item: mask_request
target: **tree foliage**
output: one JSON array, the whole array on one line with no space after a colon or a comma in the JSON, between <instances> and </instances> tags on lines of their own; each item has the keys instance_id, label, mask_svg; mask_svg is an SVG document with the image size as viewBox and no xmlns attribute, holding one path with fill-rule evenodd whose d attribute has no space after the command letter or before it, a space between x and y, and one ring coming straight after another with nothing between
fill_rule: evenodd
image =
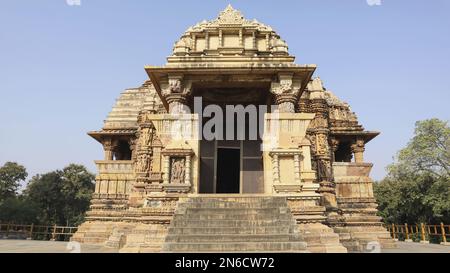
<instances>
[{"instance_id":1,"label":"tree foliage","mask_svg":"<svg viewBox=\"0 0 450 273\"><path fill-rule=\"evenodd\" d=\"M0 204L0 221L5 223L28 224L34 223L38 223L38 219L39 211L38 207L33 203L26 199L21 196L16 197L11 197L4 200Z\"/></svg>"},{"instance_id":2,"label":"tree foliage","mask_svg":"<svg viewBox=\"0 0 450 273\"><path fill-rule=\"evenodd\" d=\"M29 183L24 193L28 199L36 204L40 208L39 222L65 225L77 225L82 221L84 213L88 208L90 200L94 187L93 181L95 176L88 172L84 166L72 164L60 171L60 170L33 177Z\"/></svg>"},{"instance_id":3,"label":"tree foliage","mask_svg":"<svg viewBox=\"0 0 450 273\"><path fill-rule=\"evenodd\" d=\"M18 190L20 186L20 182L25 180L28 175L26 171L25 167L22 166L16 163L10 162L6 162L0 169L0 201L16 196Z\"/></svg>"},{"instance_id":4,"label":"tree foliage","mask_svg":"<svg viewBox=\"0 0 450 273\"><path fill-rule=\"evenodd\" d=\"M89 206L91 195L94 189L94 175L88 172L84 166L72 164L63 169L35 176L29 181L27 186L23 193L18 196L10 195L6 198L0 200L0 221L4 222L23 223L31 223L49 225L55 224L62 225L78 225L83 221L84 215ZM6 177L18 177L9 173ZM7 170L14 170L12 167Z\"/></svg>"},{"instance_id":5,"label":"tree foliage","mask_svg":"<svg viewBox=\"0 0 450 273\"><path fill-rule=\"evenodd\" d=\"M399 151L397 162L388 167L389 177L401 178L423 174L429 174L438 177L446 178L450 177L450 128L447 122L436 119L430 119L416 122L415 134L406 147Z\"/></svg>"},{"instance_id":6,"label":"tree foliage","mask_svg":"<svg viewBox=\"0 0 450 273\"><path fill-rule=\"evenodd\" d=\"M450 223L450 151L450 129L447 122L436 119L432 119L417 122L414 136L405 148L399 151L396 162L387 167L388 175L379 183L375 184L374 191L379 204L380 215L389 223L415 223L419 222L434 223L444 222Z\"/></svg>"}]
</instances>

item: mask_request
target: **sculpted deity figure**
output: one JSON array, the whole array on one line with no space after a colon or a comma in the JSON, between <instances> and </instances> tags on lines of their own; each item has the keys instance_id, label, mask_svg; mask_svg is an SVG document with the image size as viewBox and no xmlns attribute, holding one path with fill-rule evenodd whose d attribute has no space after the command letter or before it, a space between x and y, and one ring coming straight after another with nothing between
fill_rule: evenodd
<instances>
[{"instance_id":1,"label":"sculpted deity figure","mask_svg":"<svg viewBox=\"0 0 450 273\"><path fill-rule=\"evenodd\" d=\"M151 141L151 136L152 136L151 132L151 128L143 128L141 132L141 145L144 147L149 146Z\"/></svg>"},{"instance_id":2,"label":"sculpted deity figure","mask_svg":"<svg viewBox=\"0 0 450 273\"><path fill-rule=\"evenodd\" d=\"M150 156L147 154L142 154L138 156L136 163L136 172L141 172L139 173L146 172L149 170Z\"/></svg>"},{"instance_id":3,"label":"sculpted deity figure","mask_svg":"<svg viewBox=\"0 0 450 273\"><path fill-rule=\"evenodd\" d=\"M319 177L322 181L327 180L330 176L331 178L331 168L329 163L323 160L319 160L317 163Z\"/></svg>"},{"instance_id":4,"label":"sculpted deity figure","mask_svg":"<svg viewBox=\"0 0 450 273\"><path fill-rule=\"evenodd\" d=\"M181 81L177 79L175 80L170 80L169 83L169 87L170 93L180 93L181 91Z\"/></svg>"},{"instance_id":5,"label":"sculpted deity figure","mask_svg":"<svg viewBox=\"0 0 450 273\"><path fill-rule=\"evenodd\" d=\"M171 172L170 183L179 184L184 183L185 173L185 164L184 159L180 158L173 158L171 164Z\"/></svg>"}]
</instances>

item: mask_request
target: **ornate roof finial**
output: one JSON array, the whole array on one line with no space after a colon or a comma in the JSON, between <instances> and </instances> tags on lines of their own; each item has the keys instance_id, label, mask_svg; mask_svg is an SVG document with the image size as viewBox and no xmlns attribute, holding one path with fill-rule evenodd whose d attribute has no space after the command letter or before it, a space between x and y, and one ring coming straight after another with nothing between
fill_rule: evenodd
<instances>
[{"instance_id":1,"label":"ornate roof finial","mask_svg":"<svg viewBox=\"0 0 450 273\"><path fill-rule=\"evenodd\" d=\"M228 24L239 24L244 22L244 18L240 11L237 10L232 7L230 3L226 8L226 9L222 11L217 19L217 20L219 23Z\"/></svg>"}]
</instances>

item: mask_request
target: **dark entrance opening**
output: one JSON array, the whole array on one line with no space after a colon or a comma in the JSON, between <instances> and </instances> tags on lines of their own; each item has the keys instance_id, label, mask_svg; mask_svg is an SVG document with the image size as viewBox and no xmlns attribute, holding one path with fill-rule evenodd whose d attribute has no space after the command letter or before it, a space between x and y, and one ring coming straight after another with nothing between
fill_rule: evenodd
<instances>
[{"instance_id":1,"label":"dark entrance opening","mask_svg":"<svg viewBox=\"0 0 450 273\"><path fill-rule=\"evenodd\" d=\"M234 149L218 148L217 155L217 170L216 189L216 193L240 193L240 149Z\"/></svg>"}]
</instances>

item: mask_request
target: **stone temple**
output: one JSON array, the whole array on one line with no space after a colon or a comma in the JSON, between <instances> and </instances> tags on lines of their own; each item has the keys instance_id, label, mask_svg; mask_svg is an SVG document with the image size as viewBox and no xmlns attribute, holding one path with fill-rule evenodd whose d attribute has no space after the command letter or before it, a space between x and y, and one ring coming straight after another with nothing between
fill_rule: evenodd
<instances>
[{"instance_id":1,"label":"stone temple","mask_svg":"<svg viewBox=\"0 0 450 273\"><path fill-rule=\"evenodd\" d=\"M386 248L395 246L377 214L377 205L373 195L372 180L368 177L373 164L364 162L365 145L380 133L364 129L348 105L324 87L321 79L313 76L316 66L296 64L285 41L270 27L255 20L246 20L239 11L228 6L216 19L199 23L189 28L175 44L165 66L145 66L149 79L139 87L128 89L121 94L100 131L89 132L90 136L103 145L104 159L95 162L98 169L95 192L85 221L71 239L79 242L100 244L128 252L344 252L364 251L369 247L379 244ZM220 109L240 106L246 109L275 105L274 111L258 112L256 117L262 134L255 138L250 138L251 113L233 117L214 129L229 137L203 138L202 131L215 116L206 109L212 105ZM228 131L243 123L245 132L240 138ZM194 105L198 97L202 100L200 109Z\"/></svg>"}]
</instances>

